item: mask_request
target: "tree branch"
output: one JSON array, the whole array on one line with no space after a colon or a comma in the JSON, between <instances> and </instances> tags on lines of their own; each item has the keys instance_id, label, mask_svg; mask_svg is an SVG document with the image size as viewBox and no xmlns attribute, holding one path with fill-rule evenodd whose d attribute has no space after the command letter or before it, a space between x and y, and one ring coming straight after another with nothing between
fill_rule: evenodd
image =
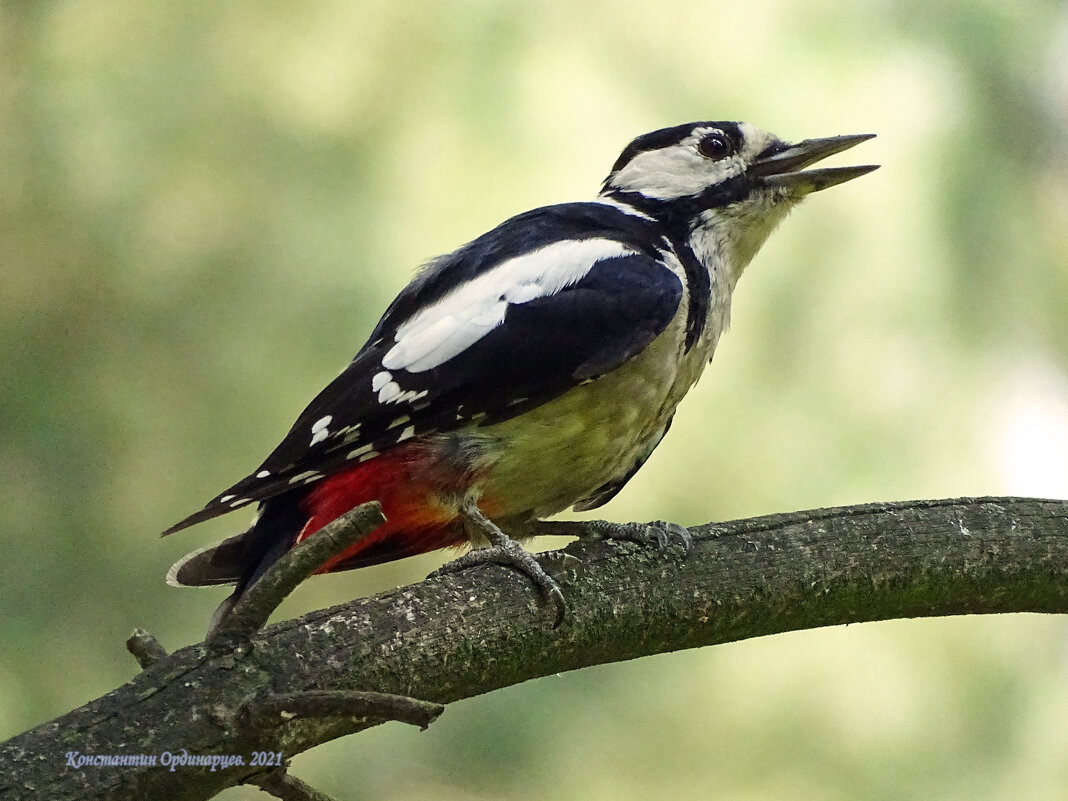
<instances>
[{"instance_id":1,"label":"tree branch","mask_svg":"<svg viewBox=\"0 0 1068 801\"><path fill-rule=\"evenodd\" d=\"M691 528L694 549L641 547L628 543L576 541L566 550L583 561L584 571L556 575L568 599L568 616L558 629L538 605L536 589L514 570L480 566L272 625L227 651L195 645L156 660L127 684L85 706L0 744L0 790L53 799L135 798L206 799L233 783L282 781L278 769L250 765L252 752L282 752L285 759L333 738L378 724L383 718L365 708L349 708L353 715L247 715L248 699L286 693L375 691L445 703L538 677L595 664L798 629L893 618L1000 612L1068 612L1068 501L992 498L877 504L785 514ZM88 767L84 759L102 756L182 754L238 756L244 763L223 768L143 766Z\"/></svg>"},{"instance_id":2,"label":"tree branch","mask_svg":"<svg viewBox=\"0 0 1068 801\"><path fill-rule=\"evenodd\" d=\"M232 646L247 641L264 626L272 613L295 588L329 560L371 533L385 520L378 502L370 502L356 508L329 523L287 552L271 566L264 573L237 602L223 621L209 633L205 643L211 646Z\"/></svg>"},{"instance_id":3,"label":"tree branch","mask_svg":"<svg viewBox=\"0 0 1068 801\"><path fill-rule=\"evenodd\" d=\"M371 720L404 722L425 729L445 710L442 705L388 693L333 690L335 691L314 691L280 694L270 692L246 699L239 712L250 717L259 728L269 728L298 717L313 718L347 717L359 719L360 723Z\"/></svg>"},{"instance_id":4,"label":"tree branch","mask_svg":"<svg viewBox=\"0 0 1068 801\"><path fill-rule=\"evenodd\" d=\"M137 627L126 641L127 650L136 658L143 670L156 662L166 657L167 653L161 643L150 633Z\"/></svg>"}]
</instances>

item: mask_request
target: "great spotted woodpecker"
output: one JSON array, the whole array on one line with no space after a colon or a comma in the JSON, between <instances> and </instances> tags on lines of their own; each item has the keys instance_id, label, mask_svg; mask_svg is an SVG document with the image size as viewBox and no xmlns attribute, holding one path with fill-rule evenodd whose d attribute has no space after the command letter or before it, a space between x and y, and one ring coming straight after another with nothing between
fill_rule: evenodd
<instances>
[{"instance_id":1,"label":"great spotted woodpecker","mask_svg":"<svg viewBox=\"0 0 1068 801\"><path fill-rule=\"evenodd\" d=\"M284 439L256 470L164 533L168 534L258 501L259 513L249 530L179 560L167 577L175 585L237 584L212 621L216 627L240 596L287 550L348 510L373 499L380 502L387 521L372 534L319 568L322 573L371 565L466 542L478 547L457 563L492 561L514 564L562 608L558 586L514 540L532 534L536 521L565 509L590 510L609 501L640 468L667 431L678 403L700 376L729 320L731 294L741 273L778 222L806 195L876 170L874 165L807 170L803 168L872 137L868 134L812 139L791 145L747 123L700 121L654 131L632 140L616 161L595 200L542 207L517 215L448 255L432 260L398 295L349 365L305 409Z\"/></svg>"}]
</instances>

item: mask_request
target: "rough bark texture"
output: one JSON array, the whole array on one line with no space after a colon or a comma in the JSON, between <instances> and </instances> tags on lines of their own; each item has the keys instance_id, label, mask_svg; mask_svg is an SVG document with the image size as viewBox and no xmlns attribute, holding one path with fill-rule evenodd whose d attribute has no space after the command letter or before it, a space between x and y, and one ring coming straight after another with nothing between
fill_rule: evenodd
<instances>
[{"instance_id":1,"label":"rough bark texture","mask_svg":"<svg viewBox=\"0 0 1068 801\"><path fill-rule=\"evenodd\" d=\"M596 664L798 629L894 618L1001 612L1068 613L1068 501L991 498L900 502L801 512L694 527L694 550L642 548L629 543L577 542L566 549L585 563L582 575L558 575L570 607L564 624L555 630L532 585L512 570L487 566L444 576L270 626L238 648L191 646L157 660L123 687L0 745L0 796L59 799L134 798L205 799L263 769L248 765L252 751L282 752L287 758L325 741L375 725L381 719L249 714L260 696L307 691L375 691L446 703L538 677ZM182 753L241 755L246 764L213 771L205 767L68 766L67 751L90 755Z\"/></svg>"}]
</instances>

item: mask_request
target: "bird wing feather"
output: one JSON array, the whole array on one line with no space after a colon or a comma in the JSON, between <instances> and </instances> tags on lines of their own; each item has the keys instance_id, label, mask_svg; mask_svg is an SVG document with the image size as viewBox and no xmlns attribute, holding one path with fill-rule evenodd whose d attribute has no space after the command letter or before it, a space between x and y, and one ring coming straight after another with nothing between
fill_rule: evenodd
<instances>
[{"instance_id":1,"label":"bird wing feather","mask_svg":"<svg viewBox=\"0 0 1068 801\"><path fill-rule=\"evenodd\" d=\"M416 436L503 421L557 397L578 384L602 376L643 350L669 323L679 307L683 290L681 279L654 257L655 248L628 231L586 221L582 236L552 239L532 236L530 228L561 229L544 225L543 215L560 215L559 207L547 207L540 216L530 211L433 264L398 296L365 345L336 379L317 395L259 469L212 499L205 507L164 532L168 534L244 506L305 486L358 461L369 460L398 442Z\"/></svg>"}]
</instances>

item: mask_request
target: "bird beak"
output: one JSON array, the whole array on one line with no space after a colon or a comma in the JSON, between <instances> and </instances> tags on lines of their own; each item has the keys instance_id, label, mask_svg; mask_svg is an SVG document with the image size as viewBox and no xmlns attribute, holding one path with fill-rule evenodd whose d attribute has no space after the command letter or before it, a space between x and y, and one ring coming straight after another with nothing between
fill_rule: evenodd
<instances>
[{"instance_id":1,"label":"bird beak","mask_svg":"<svg viewBox=\"0 0 1068 801\"><path fill-rule=\"evenodd\" d=\"M757 160L748 168L747 173L758 187L781 188L800 196L824 189L864 175L877 169L878 165L825 168L801 172L807 166L873 138L876 134L858 134L805 140Z\"/></svg>"}]
</instances>

